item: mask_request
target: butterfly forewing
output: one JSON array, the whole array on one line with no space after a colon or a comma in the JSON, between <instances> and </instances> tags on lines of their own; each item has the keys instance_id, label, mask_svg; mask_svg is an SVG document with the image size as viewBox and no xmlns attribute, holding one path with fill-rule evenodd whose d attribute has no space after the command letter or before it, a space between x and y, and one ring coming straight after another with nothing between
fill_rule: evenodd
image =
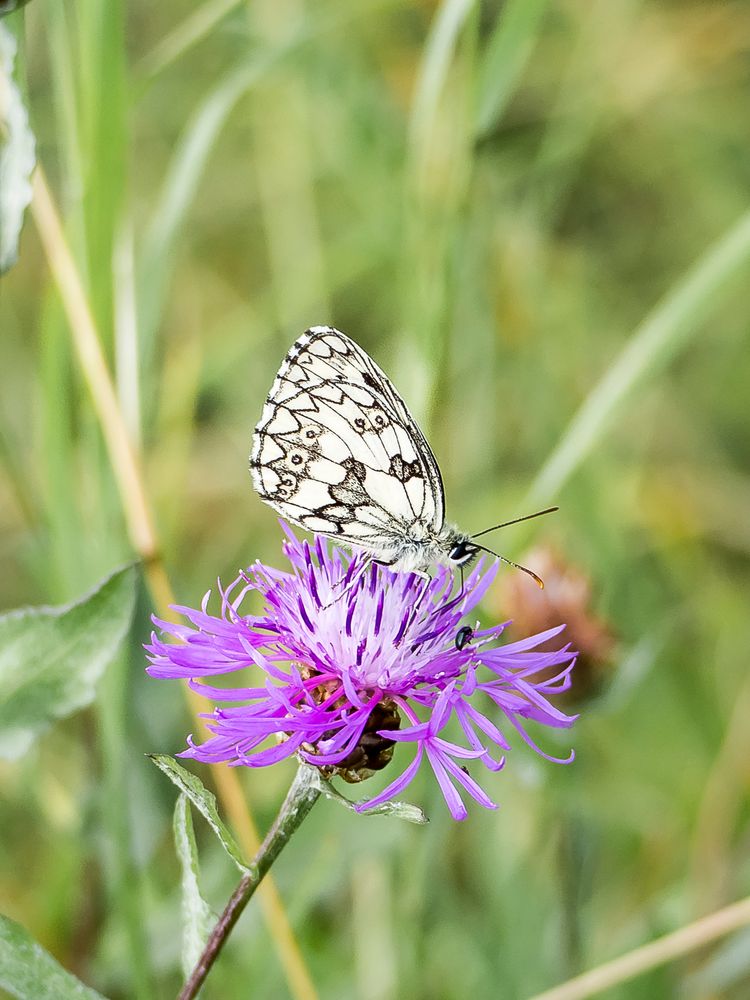
<instances>
[{"instance_id":1,"label":"butterfly forewing","mask_svg":"<svg viewBox=\"0 0 750 1000\"><path fill-rule=\"evenodd\" d=\"M254 486L262 498L291 521L306 529L338 537L342 541L387 554L395 537L410 535L421 528L434 533L441 531L444 519L443 487L437 463L423 435L391 381L367 354L345 335L331 327L316 327L303 334L289 350L270 392L254 434L251 465Z\"/></svg>"}]
</instances>

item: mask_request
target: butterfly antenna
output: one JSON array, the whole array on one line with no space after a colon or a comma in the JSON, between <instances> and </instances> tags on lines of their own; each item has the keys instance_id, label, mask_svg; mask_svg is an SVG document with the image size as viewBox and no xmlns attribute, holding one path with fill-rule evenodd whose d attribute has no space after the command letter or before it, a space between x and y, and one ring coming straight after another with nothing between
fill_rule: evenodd
<instances>
[{"instance_id":1,"label":"butterfly antenna","mask_svg":"<svg viewBox=\"0 0 750 1000\"><path fill-rule=\"evenodd\" d=\"M559 506L552 506L534 513L513 519L483 530L471 536L472 538L476 538L498 529L502 528L545 515L559 510Z\"/></svg>"},{"instance_id":2,"label":"butterfly antenna","mask_svg":"<svg viewBox=\"0 0 750 1000\"><path fill-rule=\"evenodd\" d=\"M529 568L517 563L498 553L478 544L477 548L494 556L509 565L527 574L533 579L540 589L544 589L544 582L540 577ZM521 521L527 518L522 518Z\"/></svg>"}]
</instances>

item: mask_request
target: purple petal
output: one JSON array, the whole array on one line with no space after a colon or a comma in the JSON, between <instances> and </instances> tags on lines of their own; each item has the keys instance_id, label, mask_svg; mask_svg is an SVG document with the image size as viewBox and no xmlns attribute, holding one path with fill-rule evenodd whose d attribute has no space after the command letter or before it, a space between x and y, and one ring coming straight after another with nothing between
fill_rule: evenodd
<instances>
[{"instance_id":1,"label":"purple petal","mask_svg":"<svg viewBox=\"0 0 750 1000\"><path fill-rule=\"evenodd\" d=\"M427 756L449 810L453 818L458 821L465 820L468 814L460 795L452 783L443 765L443 755L434 749L429 741L425 746Z\"/></svg>"},{"instance_id":2,"label":"purple petal","mask_svg":"<svg viewBox=\"0 0 750 1000\"><path fill-rule=\"evenodd\" d=\"M423 757L423 748L421 744L417 744L416 755L410 764L396 779L377 795L368 800L355 805L355 809L360 812L382 804L402 792L411 782L417 773Z\"/></svg>"},{"instance_id":3,"label":"purple petal","mask_svg":"<svg viewBox=\"0 0 750 1000\"><path fill-rule=\"evenodd\" d=\"M498 809L497 804L489 798L481 787L470 775L470 774L457 764L450 757L446 756L442 759L445 767L455 779L461 783L462 785L477 802L485 808L490 809Z\"/></svg>"}]
</instances>

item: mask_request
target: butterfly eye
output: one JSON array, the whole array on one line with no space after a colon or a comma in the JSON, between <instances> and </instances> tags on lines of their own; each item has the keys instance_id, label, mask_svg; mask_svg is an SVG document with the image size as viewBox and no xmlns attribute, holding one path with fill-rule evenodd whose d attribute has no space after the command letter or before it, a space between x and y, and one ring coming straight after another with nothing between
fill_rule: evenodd
<instances>
[{"instance_id":1,"label":"butterfly eye","mask_svg":"<svg viewBox=\"0 0 750 1000\"><path fill-rule=\"evenodd\" d=\"M364 431L365 427L365 420L360 417L354 419L353 423L356 429L360 431Z\"/></svg>"},{"instance_id":2,"label":"butterfly eye","mask_svg":"<svg viewBox=\"0 0 750 1000\"><path fill-rule=\"evenodd\" d=\"M303 432L304 439L311 440L315 439L318 435L318 431L313 427L307 427Z\"/></svg>"},{"instance_id":3,"label":"butterfly eye","mask_svg":"<svg viewBox=\"0 0 750 1000\"><path fill-rule=\"evenodd\" d=\"M461 565L467 562L476 554L477 550L476 546L471 543L467 538L459 541L450 548L448 555L449 560L457 565Z\"/></svg>"},{"instance_id":4,"label":"butterfly eye","mask_svg":"<svg viewBox=\"0 0 750 1000\"><path fill-rule=\"evenodd\" d=\"M374 418L374 423L376 427L381 428L385 426L386 421L382 414L377 414Z\"/></svg>"}]
</instances>

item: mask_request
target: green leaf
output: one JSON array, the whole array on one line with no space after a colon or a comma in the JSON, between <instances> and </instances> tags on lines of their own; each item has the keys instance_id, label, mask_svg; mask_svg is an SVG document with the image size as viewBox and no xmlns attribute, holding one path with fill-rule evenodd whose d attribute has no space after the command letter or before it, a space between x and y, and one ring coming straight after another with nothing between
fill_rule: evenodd
<instances>
[{"instance_id":1,"label":"green leaf","mask_svg":"<svg viewBox=\"0 0 750 1000\"><path fill-rule=\"evenodd\" d=\"M451 64L460 35L474 5L474 0L443 0L434 17L424 51L415 89L411 119L411 142L417 157L425 145L437 114L441 95L448 79Z\"/></svg>"},{"instance_id":2,"label":"green leaf","mask_svg":"<svg viewBox=\"0 0 750 1000\"><path fill-rule=\"evenodd\" d=\"M25 210L32 198L31 176L35 165L35 141L29 125L29 119L18 89L12 77L16 51L16 40L9 30L0 24L0 274L4 273L15 263L18 253L18 246Z\"/></svg>"},{"instance_id":3,"label":"green leaf","mask_svg":"<svg viewBox=\"0 0 750 1000\"><path fill-rule=\"evenodd\" d=\"M96 683L116 653L129 627L133 609L135 589L135 568L129 566L115 572L79 602L61 607L19 609L0 616L0 757L13 759L26 752L35 738L55 720L65 717L91 703L95 696Z\"/></svg>"},{"instance_id":4,"label":"green leaf","mask_svg":"<svg viewBox=\"0 0 750 1000\"><path fill-rule=\"evenodd\" d=\"M201 894L199 886L199 866L191 812L188 798L183 792L178 798L175 808L173 826L177 853L181 868L183 931L182 963L183 973L187 978L200 957L217 918Z\"/></svg>"},{"instance_id":5,"label":"green leaf","mask_svg":"<svg viewBox=\"0 0 750 1000\"><path fill-rule=\"evenodd\" d=\"M219 816L214 795L208 791L198 777L189 772L170 756L161 754L150 754L149 757L186 796L204 817L215 832L223 848L241 871L245 873L249 871L238 846L232 835Z\"/></svg>"},{"instance_id":6,"label":"green leaf","mask_svg":"<svg viewBox=\"0 0 750 1000\"><path fill-rule=\"evenodd\" d=\"M395 801L387 802L369 809L361 810L355 809L359 802L353 802L339 793L330 782L323 778L318 770L314 769L316 773L313 782L322 794L328 798L351 811L363 816L384 815L390 815L403 820L420 825L428 824L429 819L420 808L410 803Z\"/></svg>"},{"instance_id":7,"label":"green leaf","mask_svg":"<svg viewBox=\"0 0 750 1000\"><path fill-rule=\"evenodd\" d=\"M156 45L154 49L145 55L136 66L136 71L139 76L146 78L154 77L163 71L208 36L225 17L241 4L242 0L209 0L195 9L186 17L175 25L174 29Z\"/></svg>"},{"instance_id":8,"label":"green leaf","mask_svg":"<svg viewBox=\"0 0 750 1000\"><path fill-rule=\"evenodd\" d=\"M633 401L633 397L684 348L702 328L701 324L711 307L720 300L724 286L742 270L750 270L750 210L746 210L731 228L699 258L666 294L635 330L599 381L588 394L535 479L524 503L532 505L554 498L612 426L623 409Z\"/></svg>"},{"instance_id":9,"label":"green leaf","mask_svg":"<svg viewBox=\"0 0 750 1000\"><path fill-rule=\"evenodd\" d=\"M0 0L0 18L12 13L26 5L30 0Z\"/></svg>"},{"instance_id":10,"label":"green leaf","mask_svg":"<svg viewBox=\"0 0 750 1000\"><path fill-rule=\"evenodd\" d=\"M500 10L482 62L479 77L477 101L477 132L481 135L491 130L504 112L536 42L540 22L550 0L506 0Z\"/></svg>"},{"instance_id":11,"label":"green leaf","mask_svg":"<svg viewBox=\"0 0 750 1000\"><path fill-rule=\"evenodd\" d=\"M263 74L269 61L264 59L255 64L244 63L228 72L202 102L177 143L139 256L141 262L138 277L139 328L145 356L149 357L164 307L170 279L173 271L181 232L186 223L210 154L214 151L218 136L239 99Z\"/></svg>"},{"instance_id":12,"label":"green leaf","mask_svg":"<svg viewBox=\"0 0 750 1000\"><path fill-rule=\"evenodd\" d=\"M22 926L0 914L0 985L10 996L24 1000L98 1000L103 1000L102 995L88 987L67 971L45 950L31 936Z\"/></svg>"}]
</instances>

